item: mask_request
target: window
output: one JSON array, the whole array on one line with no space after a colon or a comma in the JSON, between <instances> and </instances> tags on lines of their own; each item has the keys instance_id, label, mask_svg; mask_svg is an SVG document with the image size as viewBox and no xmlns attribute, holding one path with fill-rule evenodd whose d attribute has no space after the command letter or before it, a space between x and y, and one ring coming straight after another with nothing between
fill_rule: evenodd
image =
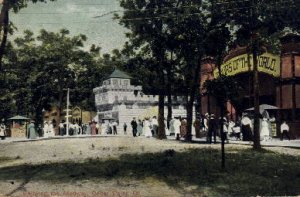
<instances>
[{"instance_id":1,"label":"window","mask_svg":"<svg viewBox=\"0 0 300 197\"><path fill-rule=\"evenodd\" d=\"M116 79L113 80L113 85L117 85L118 84L118 80Z\"/></svg>"},{"instance_id":2,"label":"window","mask_svg":"<svg viewBox=\"0 0 300 197\"><path fill-rule=\"evenodd\" d=\"M126 86L128 86L129 82L128 80L124 80L123 84Z\"/></svg>"},{"instance_id":3,"label":"window","mask_svg":"<svg viewBox=\"0 0 300 197\"><path fill-rule=\"evenodd\" d=\"M124 96L123 99L125 101L127 101L127 96Z\"/></svg>"},{"instance_id":4,"label":"window","mask_svg":"<svg viewBox=\"0 0 300 197\"><path fill-rule=\"evenodd\" d=\"M118 101L118 96L115 96L115 101Z\"/></svg>"}]
</instances>

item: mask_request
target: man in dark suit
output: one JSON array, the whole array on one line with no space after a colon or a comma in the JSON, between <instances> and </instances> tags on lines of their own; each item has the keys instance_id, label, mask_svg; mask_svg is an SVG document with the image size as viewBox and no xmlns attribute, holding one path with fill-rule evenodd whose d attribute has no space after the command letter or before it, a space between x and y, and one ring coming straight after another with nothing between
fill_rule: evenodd
<instances>
[{"instance_id":1,"label":"man in dark suit","mask_svg":"<svg viewBox=\"0 0 300 197\"><path fill-rule=\"evenodd\" d=\"M132 129L133 135L133 137L136 137L137 129L137 123L135 118L133 118L133 120L131 122Z\"/></svg>"}]
</instances>

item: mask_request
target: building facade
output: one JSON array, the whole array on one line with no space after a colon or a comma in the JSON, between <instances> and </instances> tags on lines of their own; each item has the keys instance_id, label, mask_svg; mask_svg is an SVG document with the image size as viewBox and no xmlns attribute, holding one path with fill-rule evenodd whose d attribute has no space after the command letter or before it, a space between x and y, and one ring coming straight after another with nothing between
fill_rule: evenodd
<instances>
[{"instance_id":1,"label":"building facade","mask_svg":"<svg viewBox=\"0 0 300 197\"><path fill-rule=\"evenodd\" d=\"M116 69L107 79L103 81L102 86L93 89L95 96L95 102L97 110L97 118L100 122L103 118L110 117L114 118L119 124L119 130L125 122L128 126L134 117L138 119L142 119L146 117L152 118L154 116L158 116L158 95L145 95L142 91L142 86L135 86L131 84L131 77L127 74L121 71ZM186 101L183 97L179 97L173 96L173 117L179 117L177 116L186 117L186 109L185 105ZM167 116L167 106L165 109L165 119Z\"/></svg>"},{"instance_id":2,"label":"building facade","mask_svg":"<svg viewBox=\"0 0 300 197\"><path fill-rule=\"evenodd\" d=\"M291 130L291 136L294 138L300 138L300 55L300 35L288 34L281 38L281 52L280 56L275 56L266 52L266 49L263 49L264 53L259 57L258 65L259 75L259 98L260 104L266 104L278 107L278 110L273 112L277 119L277 129L283 120L286 120L290 126ZM240 91L240 97L236 103L228 103L227 110L235 119L246 110L254 106L253 73L251 65L253 66L252 57L247 55L247 51L246 47L238 47L233 50L224 58L222 66L225 70L221 69L223 74L229 76L233 76L239 83L242 87ZM202 93L201 102L201 111L203 114L207 112L218 114L218 110L213 97L207 94L202 88L205 81L213 79L217 77L215 72L216 70L214 62L212 58L207 58L201 66L201 89ZM279 129L276 133L279 134Z\"/></svg>"}]
</instances>

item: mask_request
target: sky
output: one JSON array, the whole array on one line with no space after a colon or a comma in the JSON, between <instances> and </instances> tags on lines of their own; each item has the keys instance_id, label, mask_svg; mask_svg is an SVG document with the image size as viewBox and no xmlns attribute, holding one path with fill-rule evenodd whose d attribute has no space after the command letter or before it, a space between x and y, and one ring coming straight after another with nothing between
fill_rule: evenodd
<instances>
[{"instance_id":1,"label":"sky","mask_svg":"<svg viewBox=\"0 0 300 197\"><path fill-rule=\"evenodd\" d=\"M40 2L35 4L29 3L27 8L23 8L18 14L11 13L10 19L18 29L10 39L13 40L14 38L22 36L24 30L28 29L34 32L37 36L41 28L50 31L57 32L63 28L70 30L71 35L85 34L88 38L84 48L88 49L90 45L95 44L102 48L101 53L109 53L116 48L121 49L126 40L124 33L128 31L128 30L118 24L118 21L112 19L114 14L106 14L114 11L118 11L117 13L122 14L118 0L58 0L54 2L42 3ZM101 17L94 18L97 16L103 16Z\"/></svg>"}]
</instances>

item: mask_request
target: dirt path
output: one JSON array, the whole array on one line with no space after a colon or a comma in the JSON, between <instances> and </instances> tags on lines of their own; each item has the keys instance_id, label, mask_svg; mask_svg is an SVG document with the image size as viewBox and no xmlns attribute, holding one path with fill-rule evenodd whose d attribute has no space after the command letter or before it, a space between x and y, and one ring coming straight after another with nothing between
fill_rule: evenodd
<instances>
[{"instance_id":1,"label":"dirt path","mask_svg":"<svg viewBox=\"0 0 300 197\"><path fill-rule=\"evenodd\" d=\"M89 158L98 158L102 160L116 158L123 154L150 153L159 152L170 149L180 152L190 149L197 148L205 148L220 149L220 144L213 145L203 144L190 144L169 140L161 140L142 138L134 138L126 137L85 138L81 139L58 139L27 142L10 143L0 144L0 158L8 157L12 159L0 161L0 174L1 168L28 164L33 165L47 163L56 163L65 161L82 162ZM65 183L37 181L30 178L22 180L10 180L0 181L0 194L12 196L36 196L40 197L65 196L92 196L107 197L114 196L118 197L159 196L169 197L184 196L206 196L211 188L203 188L203 193L189 193L195 189L193 185L180 190L175 189L166 183L154 177L137 180L133 178L129 179L124 179L120 178L111 180L107 179L87 180L84 179L80 180L75 179ZM285 154L300 155L299 149L279 148L273 147L266 149ZM252 147L250 146L231 144L226 144L226 150L230 152L239 149L248 149Z\"/></svg>"}]
</instances>

